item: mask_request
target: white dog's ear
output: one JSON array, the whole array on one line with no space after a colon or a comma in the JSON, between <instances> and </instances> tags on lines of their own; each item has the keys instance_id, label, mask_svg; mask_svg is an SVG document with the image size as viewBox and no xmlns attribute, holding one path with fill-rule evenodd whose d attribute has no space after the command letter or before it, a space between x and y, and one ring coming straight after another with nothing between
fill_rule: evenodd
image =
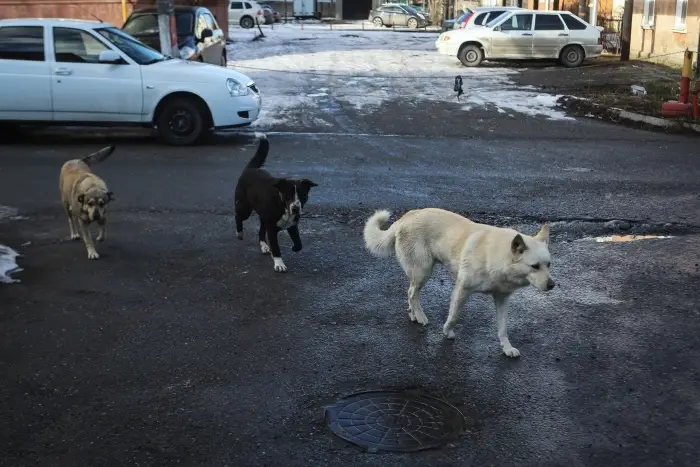
<instances>
[{"instance_id":1,"label":"white dog's ear","mask_svg":"<svg viewBox=\"0 0 700 467\"><path fill-rule=\"evenodd\" d=\"M522 236L518 233L514 238L511 244L511 249L513 254L517 256L522 255L527 249L527 247Z\"/></svg>"},{"instance_id":2,"label":"white dog's ear","mask_svg":"<svg viewBox=\"0 0 700 467\"><path fill-rule=\"evenodd\" d=\"M536 235L534 238L547 244L549 244L549 228L548 224L544 224L540 230Z\"/></svg>"}]
</instances>

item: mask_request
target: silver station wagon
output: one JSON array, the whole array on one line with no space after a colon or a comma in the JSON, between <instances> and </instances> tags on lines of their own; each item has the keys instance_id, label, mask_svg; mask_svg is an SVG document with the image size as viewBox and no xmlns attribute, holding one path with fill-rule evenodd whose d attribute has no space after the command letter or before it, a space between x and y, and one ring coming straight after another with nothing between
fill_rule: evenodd
<instances>
[{"instance_id":1,"label":"silver station wagon","mask_svg":"<svg viewBox=\"0 0 700 467\"><path fill-rule=\"evenodd\" d=\"M602 51L601 33L604 28L592 26L568 11L513 10L490 21L486 25L448 31L441 34L435 43L438 53L458 58L464 66L473 67L480 65L483 60L509 60L554 59L569 67L576 67L581 65L586 58L598 58Z\"/></svg>"}]
</instances>

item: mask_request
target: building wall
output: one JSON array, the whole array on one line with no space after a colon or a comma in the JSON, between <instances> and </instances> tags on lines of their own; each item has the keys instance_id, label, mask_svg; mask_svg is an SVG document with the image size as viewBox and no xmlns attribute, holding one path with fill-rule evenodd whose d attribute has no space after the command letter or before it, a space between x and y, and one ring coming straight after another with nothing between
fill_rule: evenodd
<instances>
[{"instance_id":1,"label":"building wall","mask_svg":"<svg viewBox=\"0 0 700 467\"><path fill-rule=\"evenodd\" d=\"M689 49L697 53L700 34L700 0L688 0L688 10L686 22L687 28L685 32L675 30L676 12L676 0L656 0L654 27L643 26L644 0L636 0L633 14L630 53L630 58L655 61L674 66L681 66L683 59L683 51Z\"/></svg>"},{"instance_id":2,"label":"building wall","mask_svg":"<svg viewBox=\"0 0 700 467\"><path fill-rule=\"evenodd\" d=\"M122 0L0 0L0 18L59 18L92 19L98 18L121 28L124 21L122 4ZM199 4L210 9L215 16L221 28L228 34L228 0L200 0ZM135 7L153 6L156 4L156 0L126 0L126 12L127 16ZM195 3L190 0L175 0L175 4L189 5Z\"/></svg>"}]
</instances>

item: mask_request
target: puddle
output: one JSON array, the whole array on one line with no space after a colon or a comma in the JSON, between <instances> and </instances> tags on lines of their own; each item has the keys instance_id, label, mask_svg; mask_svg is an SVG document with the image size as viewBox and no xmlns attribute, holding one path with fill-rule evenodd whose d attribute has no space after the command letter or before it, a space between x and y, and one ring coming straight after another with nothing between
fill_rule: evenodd
<instances>
[{"instance_id":1,"label":"puddle","mask_svg":"<svg viewBox=\"0 0 700 467\"><path fill-rule=\"evenodd\" d=\"M673 238L673 236L655 235L614 235L610 236L592 237L581 239L583 240L594 241L599 243L618 242L631 242L643 240L658 239L664 239Z\"/></svg>"},{"instance_id":2,"label":"puddle","mask_svg":"<svg viewBox=\"0 0 700 467\"><path fill-rule=\"evenodd\" d=\"M0 245L0 283L15 283L21 281L17 279L13 279L10 275L17 272L21 272L23 268L19 268L16 262L16 258L20 255L16 251L4 245Z\"/></svg>"}]
</instances>

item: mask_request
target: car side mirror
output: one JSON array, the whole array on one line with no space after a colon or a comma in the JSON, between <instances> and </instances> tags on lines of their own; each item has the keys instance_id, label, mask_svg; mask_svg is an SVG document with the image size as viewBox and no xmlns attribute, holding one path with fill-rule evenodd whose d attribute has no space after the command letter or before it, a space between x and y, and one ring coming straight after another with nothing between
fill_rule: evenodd
<instances>
[{"instance_id":1,"label":"car side mirror","mask_svg":"<svg viewBox=\"0 0 700 467\"><path fill-rule=\"evenodd\" d=\"M200 36L200 40L203 41L208 38L213 37L213 32L211 29L207 28L203 29Z\"/></svg>"},{"instance_id":2,"label":"car side mirror","mask_svg":"<svg viewBox=\"0 0 700 467\"><path fill-rule=\"evenodd\" d=\"M99 63L113 64L120 63L122 60L121 56L116 52L112 50L105 50L99 53L98 59Z\"/></svg>"}]
</instances>

